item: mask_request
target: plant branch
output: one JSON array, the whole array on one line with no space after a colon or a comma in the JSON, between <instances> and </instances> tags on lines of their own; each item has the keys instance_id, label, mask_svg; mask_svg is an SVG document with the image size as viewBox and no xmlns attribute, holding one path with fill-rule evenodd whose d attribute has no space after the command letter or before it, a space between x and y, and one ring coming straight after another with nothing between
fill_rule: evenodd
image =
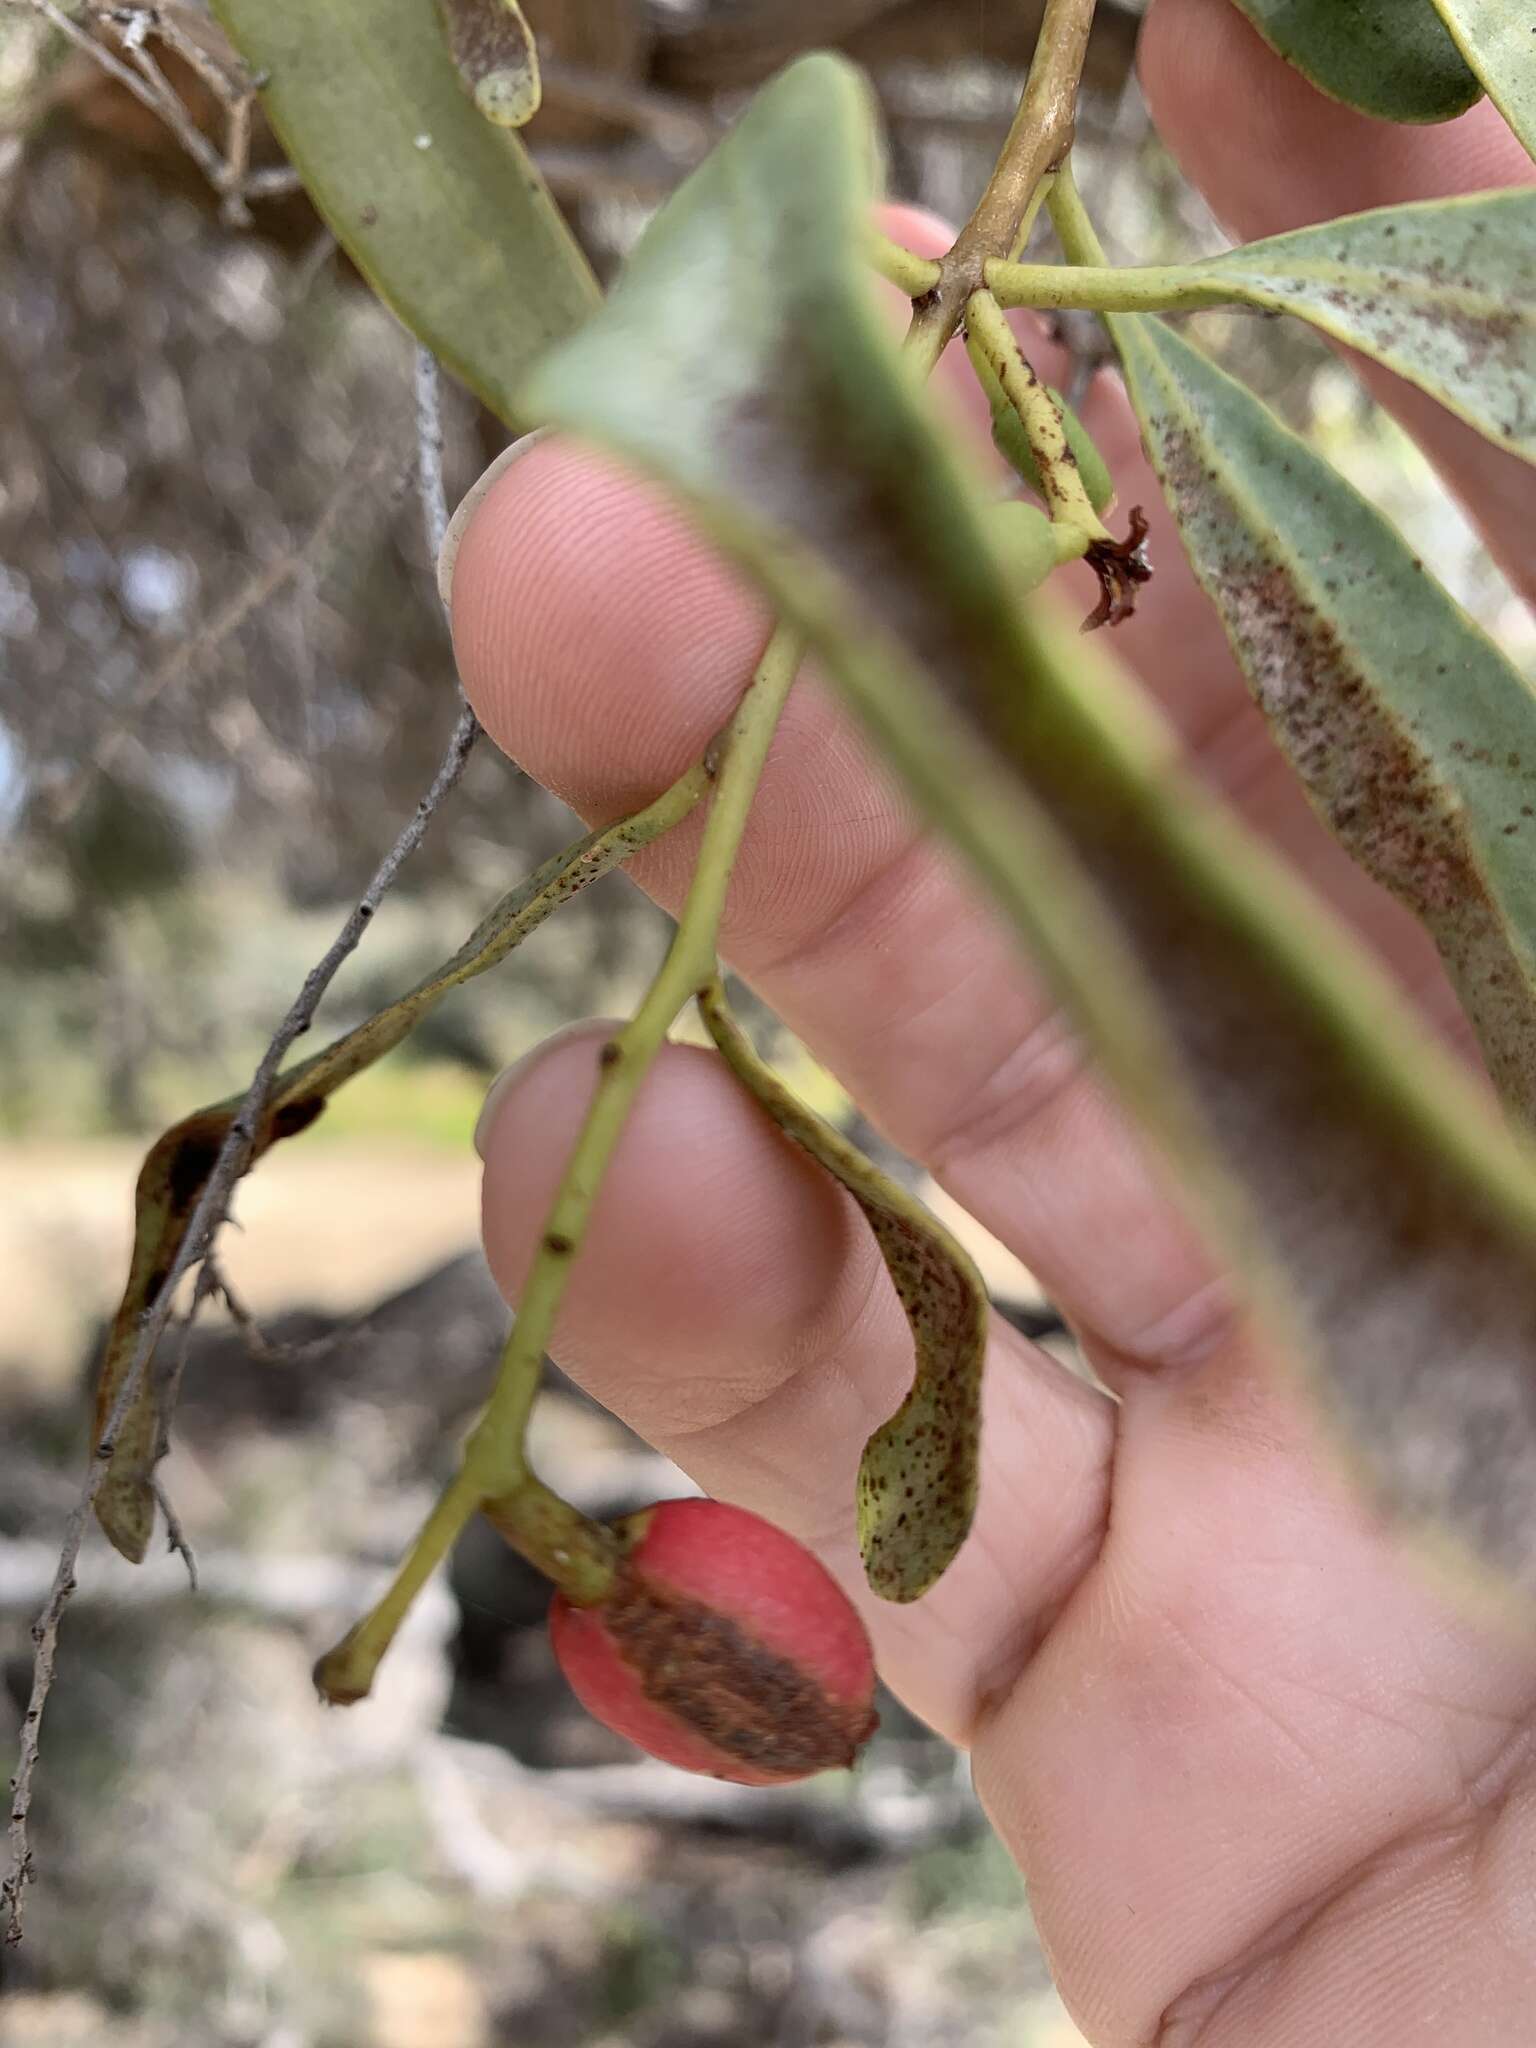
<instances>
[{"instance_id":1,"label":"plant branch","mask_svg":"<svg viewBox=\"0 0 1536 2048\"><path fill-rule=\"evenodd\" d=\"M992 259L985 267L986 284L1002 306L1052 310L1081 310L1099 312L1181 312L1240 302L1241 294L1229 286L1204 281L1198 265L1180 265L1093 269L1057 264L1027 264Z\"/></svg>"},{"instance_id":2,"label":"plant branch","mask_svg":"<svg viewBox=\"0 0 1536 2048\"><path fill-rule=\"evenodd\" d=\"M53 1682L59 1625L76 1585L75 1570L88 1518L107 1474L117 1433L140 1391L154 1351L170 1321L176 1295L187 1274L205 1257L223 1223L230 1194L245 1170L285 1056L295 1041L309 1029L319 1003L341 965L352 954L403 866L418 847L435 813L461 778L480 728L471 711L464 707L433 781L320 962L312 969L269 1044L227 1133L172 1266L142 1322L134 1358L92 1455L81 1495L70 1514L50 1594L31 1632L35 1648L31 1691L23 1722L18 1769L13 1781L9 1828L10 1864L0 1890L7 1916L4 1943L15 1944L22 1937L24 1889L32 1874L28 1821L42 1715Z\"/></svg>"},{"instance_id":3,"label":"plant branch","mask_svg":"<svg viewBox=\"0 0 1536 2048\"><path fill-rule=\"evenodd\" d=\"M444 435L441 406L441 372L436 358L429 349L418 345L415 353L414 384L417 449L416 478L430 569L434 573L448 527L448 514L443 474Z\"/></svg>"},{"instance_id":4,"label":"plant branch","mask_svg":"<svg viewBox=\"0 0 1536 2048\"><path fill-rule=\"evenodd\" d=\"M104 0L84 0L85 19L114 38L124 54L120 58L55 0L4 0L4 4L37 14L165 124L223 201L223 217L233 226L249 225L248 199L291 188L285 172L283 184L273 183L274 172L249 170L253 106L258 83L232 53L222 59L204 45L195 29L182 26L177 8L162 4L110 5ZM147 46L152 36L187 64L217 101L225 121L225 145L222 150L205 134Z\"/></svg>"},{"instance_id":5,"label":"plant branch","mask_svg":"<svg viewBox=\"0 0 1536 2048\"><path fill-rule=\"evenodd\" d=\"M15 1945L22 1937L25 1887L33 1873L28 1824L43 1712L53 1683L59 1627L76 1583L76 1567L87 1521L106 1478L117 1436L145 1381L156 1350L170 1322L177 1293L190 1270L201 1267L188 1324L218 1281L203 1264L213 1249L233 1191L248 1166L287 1053L308 1030L334 976L354 950L439 809L461 779L481 729L474 713L461 698L461 710L433 780L320 961L313 967L269 1043L224 1138L174 1259L141 1323L132 1360L92 1454L84 1485L70 1516L48 1599L33 1628L34 1664L9 1815L9 1867L0 1888L6 1919L4 1944ZM417 360L418 470L429 542L443 501L435 362L430 372ZM167 1513L173 1548L179 1550L195 1580L195 1563L178 1523ZM161 1406L162 1446L175 1386L169 1384Z\"/></svg>"},{"instance_id":6,"label":"plant branch","mask_svg":"<svg viewBox=\"0 0 1536 2048\"><path fill-rule=\"evenodd\" d=\"M1113 539L1092 505L1066 434L1060 409L1025 357L992 292L982 289L973 294L966 308L966 347L989 367L1023 425L1038 468L1041 489L1054 523L1084 536L1084 546Z\"/></svg>"},{"instance_id":7,"label":"plant branch","mask_svg":"<svg viewBox=\"0 0 1536 2048\"><path fill-rule=\"evenodd\" d=\"M994 172L974 212L941 264L941 279L915 309L907 345L931 368L959 327L970 296L984 285L987 262L1011 255L1042 180L1059 169L1074 140L1077 97L1096 0L1047 0L1034 58L1015 119Z\"/></svg>"},{"instance_id":8,"label":"plant branch","mask_svg":"<svg viewBox=\"0 0 1536 2048\"><path fill-rule=\"evenodd\" d=\"M1053 225L1069 264L1089 268L1107 268L1106 253L1078 192L1072 167L1069 160L1063 164L1053 185L1048 200Z\"/></svg>"},{"instance_id":9,"label":"plant branch","mask_svg":"<svg viewBox=\"0 0 1536 2048\"><path fill-rule=\"evenodd\" d=\"M485 1413L467 1443L459 1472L438 1504L381 1601L317 1666L316 1680L325 1698L344 1704L366 1696L379 1662L416 1593L478 1509L488 1506L499 1528L514 1533L522 1522L520 1494L533 1488L544 1505L553 1500L529 1474L523 1442L544 1359L606 1169L638 1090L682 1007L715 975L719 926L731 872L764 763L801 659L802 641L782 626L775 632L724 736L709 752L719 759L718 779L686 905L665 960L637 1013L602 1049L597 1086L549 1212ZM558 1557L543 1547L538 1562L558 1580L563 1570Z\"/></svg>"},{"instance_id":10,"label":"plant branch","mask_svg":"<svg viewBox=\"0 0 1536 2048\"><path fill-rule=\"evenodd\" d=\"M868 254L875 271L915 300L925 296L939 283L943 267L937 260L924 258L871 227L868 238Z\"/></svg>"}]
</instances>

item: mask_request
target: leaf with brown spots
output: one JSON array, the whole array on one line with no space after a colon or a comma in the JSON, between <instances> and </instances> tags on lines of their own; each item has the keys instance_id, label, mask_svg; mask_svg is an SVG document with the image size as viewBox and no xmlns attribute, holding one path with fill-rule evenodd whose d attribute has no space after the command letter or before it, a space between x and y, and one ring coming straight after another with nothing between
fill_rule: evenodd
<instances>
[{"instance_id":1,"label":"leaf with brown spots","mask_svg":"<svg viewBox=\"0 0 1536 2048\"><path fill-rule=\"evenodd\" d=\"M1455 44L1532 158L1536 160L1536 29L1527 0L1433 0Z\"/></svg>"},{"instance_id":2,"label":"leaf with brown spots","mask_svg":"<svg viewBox=\"0 0 1536 2048\"><path fill-rule=\"evenodd\" d=\"M279 140L338 242L399 320L501 419L518 425L511 395L534 356L587 318L600 297L591 270L519 138L483 117L465 88L432 0L214 0L213 10L251 71L264 77L261 102ZM476 15L506 14L504 33L516 33L515 12L496 0L472 0Z\"/></svg>"},{"instance_id":3,"label":"leaf with brown spots","mask_svg":"<svg viewBox=\"0 0 1536 2048\"><path fill-rule=\"evenodd\" d=\"M1166 274L1181 305L1233 300L1294 315L1375 359L1426 391L1499 445L1536 463L1536 186L1376 210L1247 245L1168 273L1117 272L1129 288Z\"/></svg>"},{"instance_id":4,"label":"leaf with brown spots","mask_svg":"<svg viewBox=\"0 0 1536 2048\"><path fill-rule=\"evenodd\" d=\"M1114 315L1109 322L1144 433L1197 574L1216 604L1260 707L1319 809L1356 860L1414 911L1433 935L1506 1101L1536 1126L1536 693L1488 637L1437 584L1381 515L1256 398L1161 321Z\"/></svg>"},{"instance_id":5,"label":"leaf with brown spots","mask_svg":"<svg viewBox=\"0 0 1536 2048\"><path fill-rule=\"evenodd\" d=\"M701 766L636 816L590 834L545 864L495 905L459 950L411 990L318 1053L279 1075L246 1171L276 1142L299 1133L319 1116L332 1093L398 1045L448 993L499 963L564 902L677 823L703 796L710 780ZM128 1278L106 1342L95 1391L95 1440L99 1442L136 1354L141 1322L168 1274L243 1097L235 1097L187 1116L160 1137L148 1152L137 1182L134 1241ZM108 1473L95 1501L98 1520L115 1546L135 1563L142 1560L154 1530L153 1472L164 1451L166 1422L152 1362L112 1444Z\"/></svg>"},{"instance_id":6,"label":"leaf with brown spots","mask_svg":"<svg viewBox=\"0 0 1536 2048\"><path fill-rule=\"evenodd\" d=\"M1138 1122L1166 1153L1210 1237L1246 1279L1277 1356L1305 1368L1377 1498L1412 1525L1445 1531L1536 1596L1536 1161L1338 923L1201 784L1114 661L1036 602L1019 605L985 530L985 485L951 441L889 336L860 254L876 156L867 88L836 58L803 59L765 92L653 223L597 319L539 366L528 404L666 483L796 624L913 796L1014 923Z\"/></svg>"},{"instance_id":7,"label":"leaf with brown spots","mask_svg":"<svg viewBox=\"0 0 1536 2048\"><path fill-rule=\"evenodd\" d=\"M516 128L525 125L538 110L542 98L537 46L517 0L439 0L454 62L481 115L497 126Z\"/></svg>"},{"instance_id":8,"label":"leaf with brown spots","mask_svg":"<svg viewBox=\"0 0 1536 2048\"><path fill-rule=\"evenodd\" d=\"M912 1387L894 1415L871 1436L861 1457L857 1487L858 1534L866 1576L873 1591L889 1601L906 1602L920 1598L947 1569L969 1532L976 1501L981 1385L989 1312L986 1288L970 1256L912 1195L885 1175L837 1130L802 1104L759 1058L732 1015L718 982L700 992L699 1007L712 1037L733 1071L782 1130L846 1188L868 1221L914 1335L915 1371Z\"/></svg>"}]
</instances>

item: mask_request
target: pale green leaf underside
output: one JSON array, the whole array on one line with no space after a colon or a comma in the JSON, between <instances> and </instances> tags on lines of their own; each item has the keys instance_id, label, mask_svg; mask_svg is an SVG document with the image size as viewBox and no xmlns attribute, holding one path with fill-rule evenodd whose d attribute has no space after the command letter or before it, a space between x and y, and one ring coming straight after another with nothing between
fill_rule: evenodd
<instances>
[{"instance_id":1,"label":"pale green leaf underside","mask_svg":"<svg viewBox=\"0 0 1536 2048\"><path fill-rule=\"evenodd\" d=\"M1109 321L1144 434L1197 573L1220 613L1258 702L1314 800L1356 859L1422 919L1438 945L1506 1099L1536 1127L1536 691L1426 571L1380 514L1255 397L1160 320L1113 315Z\"/></svg>"},{"instance_id":2,"label":"pale green leaf underside","mask_svg":"<svg viewBox=\"0 0 1536 2048\"><path fill-rule=\"evenodd\" d=\"M1446 404L1491 438L1536 463L1536 187L1376 210L1238 248L1190 267L1187 273L1251 304L1291 313L1381 361Z\"/></svg>"},{"instance_id":3,"label":"pale green leaf underside","mask_svg":"<svg viewBox=\"0 0 1536 2048\"><path fill-rule=\"evenodd\" d=\"M715 1043L731 1067L781 1129L845 1187L868 1221L914 1336L915 1368L912 1386L896 1412L872 1434L861 1457L857 1487L857 1522L861 1556L869 1585L881 1598L906 1603L928 1591L953 1560L970 1529L976 1501L982 1379L990 1311L985 1286L970 1256L915 1198L881 1172L838 1131L804 1106L759 1057L730 1013L721 988L703 990L698 1005Z\"/></svg>"},{"instance_id":4,"label":"pale green leaf underside","mask_svg":"<svg viewBox=\"0 0 1536 2048\"><path fill-rule=\"evenodd\" d=\"M634 817L592 833L545 864L495 905L460 948L411 990L332 1043L279 1075L251 1164L276 1142L308 1128L337 1090L402 1042L447 994L500 962L567 900L675 824L703 796L709 780L701 768ZM134 1358L141 1321L169 1272L241 1098L236 1097L186 1116L157 1140L143 1162L136 1189L134 1242L127 1282L104 1347L95 1390L95 1439L100 1438ZM108 1475L96 1498L96 1516L115 1546L135 1563L142 1560L153 1530L156 1505L151 1480L157 1456L158 1419L153 1376L149 1374L118 1431Z\"/></svg>"},{"instance_id":5,"label":"pale green leaf underside","mask_svg":"<svg viewBox=\"0 0 1536 2048\"><path fill-rule=\"evenodd\" d=\"M1433 0L1463 56L1530 155L1536 160L1536 20L1532 19L1529 0Z\"/></svg>"},{"instance_id":6,"label":"pale green leaf underside","mask_svg":"<svg viewBox=\"0 0 1536 2048\"><path fill-rule=\"evenodd\" d=\"M871 103L856 74L831 57L799 63L764 94L654 224L598 320L540 366L529 394L530 409L594 436L678 489L802 628L911 789L1016 922L1137 1115L1177 1159L1215 1235L1254 1278L1267 1313L1313 1366L1385 1495L1414 1518L1433 1518L1536 1592L1536 1178L1530 1162L1453 1064L1406 1018L1399 997L1171 756L1165 736L1101 652L1015 604L984 532L980 487L936 433L907 363L892 349L858 255L870 191Z\"/></svg>"},{"instance_id":7,"label":"pale green leaf underside","mask_svg":"<svg viewBox=\"0 0 1536 2048\"><path fill-rule=\"evenodd\" d=\"M1326 94L1378 118L1411 123L1444 121L1466 110L1479 97L1480 87L1429 0L1232 0L1273 47ZM1518 11L1521 0L1490 0Z\"/></svg>"},{"instance_id":8,"label":"pale green leaf underside","mask_svg":"<svg viewBox=\"0 0 1536 2048\"><path fill-rule=\"evenodd\" d=\"M589 268L521 142L478 112L456 70L436 0L215 0L212 7L248 65L269 76L261 99L275 131L339 243L403 324L500 417L515 424L513 393L532 359L588 316L600 297Z\"/></svg>"}]
</instances>

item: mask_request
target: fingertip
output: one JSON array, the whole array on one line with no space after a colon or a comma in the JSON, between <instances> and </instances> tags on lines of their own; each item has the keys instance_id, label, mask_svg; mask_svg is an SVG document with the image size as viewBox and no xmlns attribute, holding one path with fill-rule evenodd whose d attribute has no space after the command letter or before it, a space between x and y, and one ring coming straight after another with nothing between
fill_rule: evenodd
<instances>
[{"instance_id":1,"label":"fingertip","mask_svg":"<svg viewBox=\"0 0 1536 2048\"><path fill-rule=\"evenodd\" d=\"M489 484L461 532L453 569L452 630L465 693L493 739L546 785L587 815L621 816L681 772L720 721L732 677L750 673L767 631L767 612L654 488L571 441L555 436L541 442Z\"/></svg>"},{"instance_id":2,"label":"fingertip","mask_svg":"<svg viewBox=\"0 0 1536 2048\"><path fill-rule=\"evenodd\" d=\"M772 1390L762 1379L807 1356L849 1282L867 1270L872 1253L843 1194L773 1128L711 1050L669 1044L644 1082L596 1199L556 1338L559 1361L649 1436L729 1419ZM559 1034L492 1086L476 1137L484 1160L482 1219L486 1256L502 1293L516 1301L544 1232L549 1206L596 1085L613 1025L592 1022Z\"/></svg>"}]
</instances>

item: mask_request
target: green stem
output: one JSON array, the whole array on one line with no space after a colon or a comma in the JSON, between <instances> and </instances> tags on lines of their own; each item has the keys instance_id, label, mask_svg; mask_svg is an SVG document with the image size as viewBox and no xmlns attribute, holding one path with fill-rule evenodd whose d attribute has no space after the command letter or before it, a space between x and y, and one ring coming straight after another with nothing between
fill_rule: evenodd
<instances>
[{"instance_id":1,"label":"green stem","mask_svg":"<svg viewBox=\"0 0 1536 2048\"><path fill-rule=\"evenodd\" d=\"M681 1009L715 971L718 931L732 867L774 731L801 659L802 642L796 633L782 626L775 633L724 737L716 792L706 823L692 886L666 959L635 1016L602 1050L598 1084L546 1221L540 1249L527 1280L490 1404L466 1447L465 1461L487 1499L503 1496L519 1485L527 1472L522 1441L543 1358L605 1171L639 1087Z\"/></svg>"},{"instance_id":2,"label":"green stem","mask_svg":"<svg viewBox=\"0 0 1536 2048\"><path fill-rule=\"evenodd\" d=\"M867 240L867 253L875 270L914 300L924 296L936 286L941 274L941 266L936 260L923 258L871 227Z\"/></svg>"},{"instance_id":3,"label":"green stem","mask_svg":"<svg viewBox=\"0 0 1536 2048\"><path fill-rule=\"evenodd\" d=\"M1070 264L1104 269L1107 264L1106 254L1077 189L1072 165L1069 159L1060 166L1047 201L1058 238Z\"/></svg>"},{"instance_id":4,"label":"green stem","mask_svg":"<svg viewBox=\"0 0 1536 2048\"><path fill-rule=\"evenodd\" d=\"M1194 310L1241 301L1243 293L1233 286L1206 282L1197 266L1178 265L1129 268L1089 269L1053 264L1028 264L993 259L985 268L987 286L1003 306L1042 310L1077 309L1101 312L1153 312Z\"/></svg>"},{"instance_id":5,"label":"green stem","mask_svg":"<svg viewBox=\"0 0 1536 2048\"><path fill-rule=\"evenodd\" d=\"M313 1674L318 1690L330 1704L351 1704L367 1696L376 1669L418 1592L447 1554L480 1503L474 1478L463 1466L435 1506L385 1594L350 1632L318 1661Z\"/></svg>"},{"instance_id":6,"label":"green stem","mask_svg":"<svg viewBox=\"0 0 1536 2048\"><path fill-rule=\"evenodd\" d=\"M1055 173L1051 172L1043 177L1037 186L1020 221L1007 254L1009 258L1016 262L1020 259L1033 231L1036 221L1053 185Z\"/></svg>"},{"instance_id":7,"label":"green stem","mask_svg":"<svg viewBox=\"0 0 1536 2048\"><path fill-rule=\"evenodd\" d=\"M768 751L802 656L804 642L791 628L777 628L729 725L706 758L718 760L715 788L690 891L667 957L637 1013L601 1050L597 1088L557 1189L502 1357L489 1404L466 1445L459 1472L430 1517L381 1603L317 1667L317 1684L335 1701L361 1699L411 1600L475 1513L489 1505L497 1522L572 1599L590 1602L604 1590L602 1532L533 1479L525 1455L526 1428L546 1352L603 1177L641 1083L682 1007L715 975L718 932L732 868ZM551 1522L551 1506L564 1512Z\"/></svg>"},{"instance_id":8,"label":"green stem","mask_svg":"<svg viewBox=\"0 0 1536 2048\"><path fill-rule=\"evenodd\" d=\"M604 1600L612 1584L619 1553L613 1532L585 1515L528 1473L506 1497L482 1501L481 1512L504 1539L545 1573L575 1605L594 1605Z\"/></svg>"},{"instance_id":9,"label":"green stem","mask_svg":"<svg viewBox=\"0 0 1536 2048\"><path fill-rule=\"evenodd\" d=\"M968 351L988 366L1024 427L1039 472L1040 486L1054 523L1085 536L1084 547L1097 540L1110 541L1112 537L1094 509L1068 441L1061 411L1021 352L1016 337L990 290L974 293L966 308L966 343Z\"/></svg>"}]
</instances>

